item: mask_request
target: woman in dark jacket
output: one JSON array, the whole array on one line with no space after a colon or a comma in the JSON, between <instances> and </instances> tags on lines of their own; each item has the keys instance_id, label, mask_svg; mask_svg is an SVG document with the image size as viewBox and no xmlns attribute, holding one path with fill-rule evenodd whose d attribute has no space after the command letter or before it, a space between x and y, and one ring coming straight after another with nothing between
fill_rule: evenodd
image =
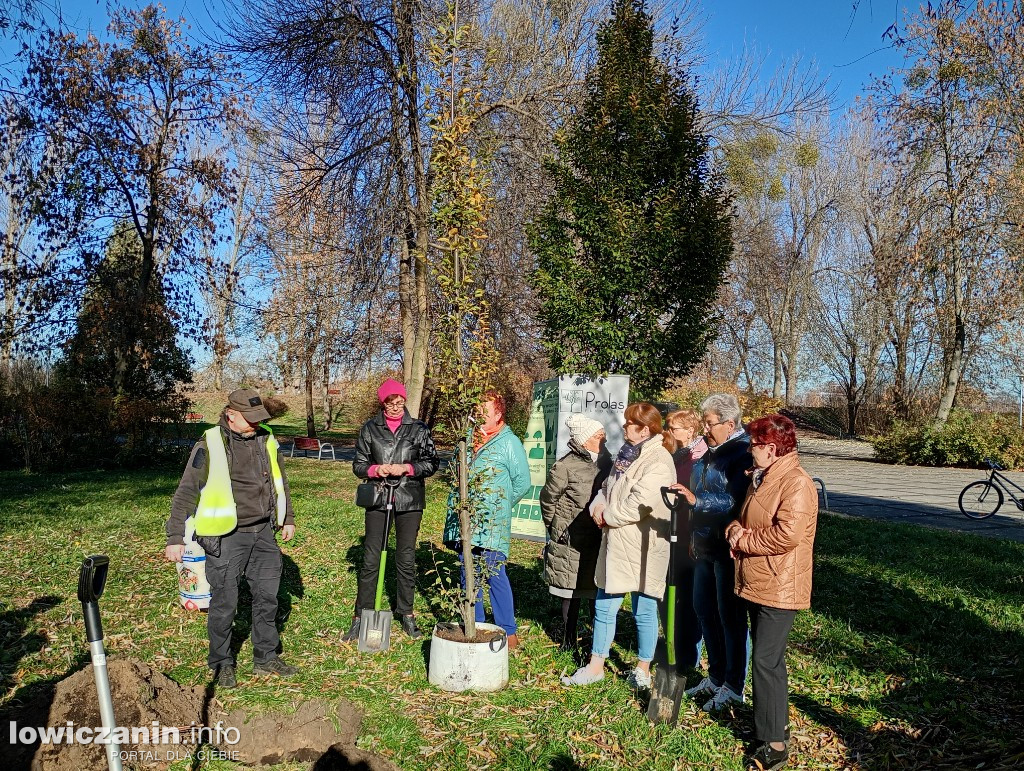
<instances>
[{"instance_id":1,"label":"woman in dark jacket","mask_svg":"<svg viewBox=\"0 0 1024 771\"><path fill-rule=\"evenodd\" d=\"M561 644L563 649L574 649L577 644L578 621L581 600L596 598L595 569L601 542L601 531L590 516L589 506L611 469L611 457L604 448L605 430L599 421L575 413L565 421L570 432L569 451L552 466L539 498L548 538L545 550L545 577L552 595L562 598L563 637Z\"/></svg>"},{"instance_id":2,"label":"woman in dark jacket","mask_svg":"<svg viewBox=\"0 0 1024 771\"><path fill-rule=\"evenodd\" d=\"M735 570L724 528L739 515L750 482L746 472L752 464L749 437L743 427L741 410L735 395L714 393L701 403L705 439L709 448L705 455L694 465L689 486L681 489L691 508L691 541L695 556L693 605L700 622L708 661L708 676L685 693L692 698L698 698L704 711L717 711L733 703L743 702L747 660L747 636L746 607L734 592Z\"/></svg>"},{"instance_id":3,"label":"woman in dark jacket","mask_svg":"<svg viewBox=\"0 0 1024 771\"><path fill-rule=\"evenodd\" d=\"M394 494L393 514L396 533L397 605L395 609L403 630L413 639L420 637L413 614L415 575L415 549L425 501L424 479L437 472L439 462L429 429L423 422L412 417L405 408L406 392L402 384L389 378L379 388L378 397L382 407L381 412L366 422L359 431L353 465L354 474L361 479L398 481ZM382 546L385 538L385 490L378 489L375 505L366 509L363 564L359 573L357 598L353 623L343 639L351 642L359 637L360 610L373 608Z\"/></svg>"}]
</instances>

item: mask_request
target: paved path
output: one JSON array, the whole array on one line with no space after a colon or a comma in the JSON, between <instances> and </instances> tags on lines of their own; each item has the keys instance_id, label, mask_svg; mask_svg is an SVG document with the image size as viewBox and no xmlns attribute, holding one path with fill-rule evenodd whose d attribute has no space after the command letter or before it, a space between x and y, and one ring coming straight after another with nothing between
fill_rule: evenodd
<instances>
[{"instance_id":1,"label":"paved path","mask_svg":"<svg viewBox=\"0 0 1024 771\"><path fill-rule=\"evenodd\" d=\"M887 465L870 460L872 453L870 445L860 442L802 438L799 443L802 464L813 477L819 477L826 486L830 509L843 513L877 519L913 523L1024 542L1024 514L1007 498L996 515L984 520L971 520L961 513L958 506L959 494L966 484L983 478L986 474L979 470ZM1024 487L1024 471L1006 474L1014 482Z\"/></svg>"}]
</instances>

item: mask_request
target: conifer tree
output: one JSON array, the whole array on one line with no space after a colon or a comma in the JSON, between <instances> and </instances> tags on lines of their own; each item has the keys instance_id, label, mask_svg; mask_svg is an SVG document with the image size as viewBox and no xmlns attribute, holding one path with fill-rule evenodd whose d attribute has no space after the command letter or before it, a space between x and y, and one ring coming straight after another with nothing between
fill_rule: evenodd
<instances>
[{"instance_id":1,"label":"conifer tree","mask_svg":"<svg viewBox=\"0 0 1024 771\"><path fill-rule=\"evenodd\" d=\"M559 142L559 158L547 164L553 179L553 194L529 229L530 243L538 258L532 281L540 296L545 348L555 371L596 375L611 372L629 374L634 395L654 399L671 378L685 374L706 350L717 326L709 314L731 255L730 204L709 158L709 140L696 129L697 101L686 75L655 55L653 22L642 0L615 0L612 16L598 32L598 60L588 76L586 102Z\"/></svg>"}]
</instances>

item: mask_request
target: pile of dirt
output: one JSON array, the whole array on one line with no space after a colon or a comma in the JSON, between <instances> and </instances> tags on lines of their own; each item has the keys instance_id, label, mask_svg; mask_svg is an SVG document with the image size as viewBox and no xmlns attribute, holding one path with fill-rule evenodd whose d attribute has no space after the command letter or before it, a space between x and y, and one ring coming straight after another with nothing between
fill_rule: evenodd
<instances>
[{"instance_id":1,"label":"pile of dirt","mask_svg":"<svg viewBox=\"0 0 1024 771\"><path fill-rule=\"evenodd\" d=\"M147 728L152 735L155 721L159 729L176 727L186 739L194 725L203 725L204 712L210 712L210 699L201 688L185 688L138 660L109 659L107 669L117 726ZM57 683L44 726L58 728L72 724L76 731L83 726L92 729L102 725L92 665ZM33 759L32 769L62 771L66 769L104 768L106 764L105 747L99 744L68 743L65 735L64 743L40 744ZM127 752L134 751L154 760L158 754L163 759L172 746L150 741L127 742L120 748ZM158 737L138 733L137 739Z\"/></svg>"},{"instance_id":2,"label":"pile of dirt","mask_svg":"<svg viewBox=\"0 0 1024 771\"><path fill-rule=\"evenodd\" d=\"M247 765L265 765L291 761L315 763L315 769L365 769L369 771L392 771L392 763L354 748L361 722L361 711L345 698L329 703L316 700L301 703L294 714L268 714L249 719L243 711L226 713L214 696L213 686L186 688L138 660L108 660L108 672L117 726L128 729L127 739L119 744L124 768L164 769L176 760L191 756L220 757ZM106 768L105 746L68 740L65 735L54 741L52 730L69 727L94 729L101 725L93 668L88 667L57 683L46 703L28 704L16 717L19 727L49 728L52 735L29 756L30 747L11 748L22 751L7 768L41 771L75 771ZM179 744L165 729L178 728Z\"/></svg>"}]
</instances>

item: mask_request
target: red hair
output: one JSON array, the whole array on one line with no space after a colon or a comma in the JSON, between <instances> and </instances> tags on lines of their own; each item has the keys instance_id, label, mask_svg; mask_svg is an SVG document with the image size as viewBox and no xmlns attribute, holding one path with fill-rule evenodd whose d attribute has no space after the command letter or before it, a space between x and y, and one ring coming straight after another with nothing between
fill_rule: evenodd
<instances>
[{"instance_id":1,"label":"red hair","mask_svg":"<svg viewBox=\"0 0 1024 771\"><path fill-rule=\"evenodd\" d=\"M627 406L624 415L626 421L641 426L645 426L650 430L651 436L663 435L663 446L671 453L676 450L676 442L670 433L663 434L663 423L661 414L655 406L646 402L638 402Z\"/></svg>"},{"instance_id":2,"label":"red hair","mask_svg":"<svg viewBox=\"0 0 1024 771\"><path fill-rule=\"evenodd\" d=\"M785 455L796 449L797 441L795 430L795 424L788 418L779 414L770 414L750 422L747 427L752 443L763 444L773 443L776 448L776 455L780 457Z\"/></svg>"},{"instance_id":3,"label":"red hair","mask_svg":"<svg viewBox=\"0 0 1024 771\"><path fill-rule=\"evenodd\" d=\"M504 397L498 390L491 390L485 391L481 400L481 405L489 403L493 403L497 411L501 413L503 421L505 419L506 413L506 402Z\"/></svg>"}]
</instances>

